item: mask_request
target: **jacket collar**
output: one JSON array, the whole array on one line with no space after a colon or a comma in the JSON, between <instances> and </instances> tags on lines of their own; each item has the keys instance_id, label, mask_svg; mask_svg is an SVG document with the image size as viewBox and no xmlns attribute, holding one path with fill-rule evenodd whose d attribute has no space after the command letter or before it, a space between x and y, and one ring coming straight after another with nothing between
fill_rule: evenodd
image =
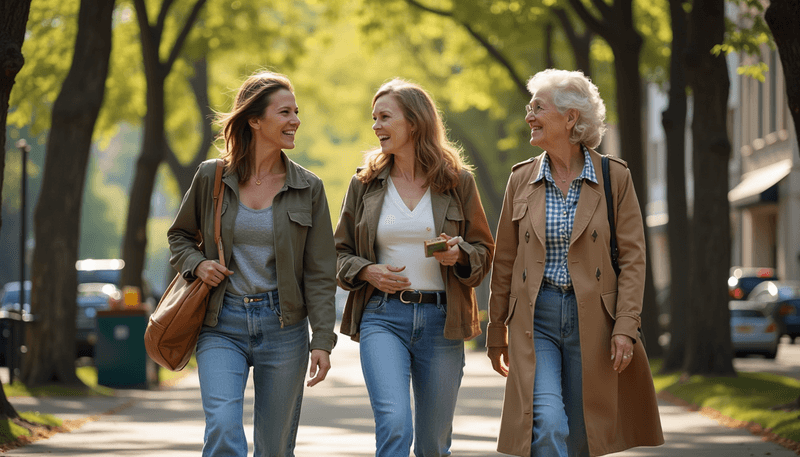
<instances>
[{"instance_id":1,"label":"jacket collar","mask_svg":"<svg viewBox=\"0 0 800 457\"><path fill-rule=\"evenodd\" d=\"M304 174L304 169L293 161L281 150L281 158L286 169L286 176L285 187L290 187L296 189L308 188L310 185ZM239 197L239 178L237 170L233 169L223 176L223 183L232 189L238 200Z\"/></svg>"},{"instance_id":2,"label":"jacket collar","mask_svg":"<svg viewBox=\"0 0 800 457\"><path fill-rule=\"evenodd\" d=\"M293 161L281 150L281 157L284 163L286 170L286 180L285 185L292 188L299 189L310 187L310 184L304 174L304 169Z\"/></svg>"}]
</instances>

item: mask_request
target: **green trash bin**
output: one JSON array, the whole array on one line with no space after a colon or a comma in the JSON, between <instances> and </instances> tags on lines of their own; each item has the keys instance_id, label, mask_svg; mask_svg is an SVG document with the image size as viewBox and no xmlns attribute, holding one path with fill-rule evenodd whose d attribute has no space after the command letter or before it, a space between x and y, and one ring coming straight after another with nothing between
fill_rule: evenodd
<instances>
[{"instance_id":1,"label":"green trash bin","mask_svg":"<svg viewBox=\"0 0 800 457\"><path fill-rule=\"evenodd\" d=\"M116 388L149 388L148 380L149 360L144 345L144 335L148 319L145 311L137 309L97 311L97 340L95 348L95 363L97 370L98 384Z\"/></svg>"}]
</instances>

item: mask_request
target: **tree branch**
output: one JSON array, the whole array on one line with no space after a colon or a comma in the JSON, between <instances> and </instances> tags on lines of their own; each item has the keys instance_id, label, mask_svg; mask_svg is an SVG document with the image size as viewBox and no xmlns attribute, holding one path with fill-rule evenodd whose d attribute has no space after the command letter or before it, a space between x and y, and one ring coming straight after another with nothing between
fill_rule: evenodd
<instances>
[{"instance_id":1,"label":"tree branch","mask_svg":"<svg viewBox=\"0 0 800 457\"><path fill-rule=\"evenodd\" d=\"M167 62L165 63L167 71L169 71L180 53L182 47L199 15L200 11L207 0L197 0L179 35L174 44ZM165 0L165 2L172 0Z\"/></svg>"},{"instance_id":2,"label":"tree branch","mask_svg":"<svg viewBox=\"0 0 800 457\"><path fill-rule=\"evenodd\" d=\"M614 15L614 11L619 8L616 8L617 4L615 2L614 6L610 6L602 0L590 0L590 2L599 12L602 19L607 22L610 17ZM616 2L620 0L614 0Z\"/></svg>"},{"instance_id":3,"label":"tree branch","mask_svg":"<svg viewBox=\"0 0 800 457\"><path fill-rule=\"evenodd\" d=\"M590 29L607 40L608 40L607 36L610 34L605 21L601 21L594 17L585 7L580 0L569 0L569 3L575 12L586 25Z\"/></svg>"},{"instance_id":4,"label":"tree branch","mask_svg":"<svg viewBox=\"0 0 800 457\"><path fill-rule=\"evenodd\" d=\"M172 5L175 0L164 0L161 6L160 12L156 22L156 28L161 32L163 32L168 12Z\"/></svg>"},{"instance_id":5,"label":"tree branch","mask_svg":"<svg viewBox=\"0 0 800 457\"><path fill-rule=\"evenodd\" d=\"M435 9L421 4L415 0L406 0L406 2L418 8L428 12L442 16L451 18L455 21L463 26L468 32L474 38L490 53L492 57L506 69L509 76L512 80L519 91L526 97L528 96L527 86L524 80L515 70L511 64L499 50L490 43L487 39L472 28L471 25L462 20L456 18L452 11L447 11Z\"/></svg>"}]
</instances>

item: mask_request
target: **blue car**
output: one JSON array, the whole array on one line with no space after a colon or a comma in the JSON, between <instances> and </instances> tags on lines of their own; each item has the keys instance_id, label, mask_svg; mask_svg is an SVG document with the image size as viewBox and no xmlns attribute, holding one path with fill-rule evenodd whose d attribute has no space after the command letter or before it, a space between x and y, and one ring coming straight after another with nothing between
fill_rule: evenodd
<instances>
[{"instance_id":1,"label":"blue car","mask_svg":"<svg viewBox=\"0 0 800 457\"><path fill-rule=\"evenodd\" d=\"M774 359L777 354L780 336L780 332L776 323L772 316L772 312L775 305L761 302L731 300L729 304L731 333L732 344L736 357L752 354L760 354L770 359Z\"/></svg>"}]
</instances>

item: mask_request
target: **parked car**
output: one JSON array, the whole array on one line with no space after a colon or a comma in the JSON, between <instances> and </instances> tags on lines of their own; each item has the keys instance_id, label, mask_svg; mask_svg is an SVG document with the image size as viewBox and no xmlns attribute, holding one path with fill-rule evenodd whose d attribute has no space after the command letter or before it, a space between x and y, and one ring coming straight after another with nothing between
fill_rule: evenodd
<instances>
[{"instance_id":1,"label":"parked car","mask_svg":"<svg viewBox=\"0 0 800 457\"><path fill-rule=\"evenodd\" d=\"M24 281L25 299L23 304L21 304L19 281L13 281L5 284L0 295L0 366L7 366L6 355L9 348L7 347L11 336L11 319L26 321L33 320L30 311L31 281Z\"/></svg>"},{"instance_id":2,"label":"parked car","mask_svg":"<svg viewBox=\"0 0 800 457\"><path fill-rule=\"evenodd\" d=\"M97 339L96 330L96 315L99 310L108 309L114 304L122 300L122 293L116 285L109 283L87 283L78 285L76 317L76 357L87 356L93 356L95 343ZM0 299L0 366L6 366L6 357L11 330L8 319L13 313L17 313L15 317L27 322L33 319L30 310L31 281L25 281L26 300L24 305L20 306L19 282L10 282L4 285Z\"/></svg>"},{"instance_id":3,"label":"parked car","mask_svg":"<svg viewBox=\"0 0 800 457\"><path fill-rule=\"evenodd\" d=\"M121 283L121 274L125 264L124 260L118 259L84 259L76 261L76 268L78 276L78 283L110 283L120 288L124 287ZM145 309L151 313L154 309L162 295L155 294L152 287L146 279L142 277L142 289L140 292L140 298L143 303Z\"/></svg>"},{"instance_id":4,"label":"parked car","mask_svg":"<svg viewBox=\"0 0 800 457\"><path fill-rule=\"evenodd\" d=\"M97 312L111 308L122 299L122 292L116 285L109 283L86 283L78 285L76 321L76 355L93 357L95 344L97 340Z\"/></svg>"},{"instance_id":5,"label":"parked car","mask_svg":"<svg viewBox=\"0 0 800 457\"><path fill-rule=\"evenodd\" d=\"M763 302L731 300L729 301L731 338L736 357L752 354L761 354L770 359L774 359L777 354L780 335L777 324L772 316L772 309L776 304Z\"/></svg>"},{"instance_id":6,"label":"parked car","mask_svg":"<svg viewBox=\"0 0 800 457\"><path fill-rule=\"evenodd\" d=\"M730 299L737 300L742 300L747 299L753 288L765 281L778 280L774 269L765 267L731 267L728 281L729 293Z\"/></svg>"},{"instance_id":7,"label":"parked car","mask_svg":"<svg viewBox=\"0 0 800 457\"><path fill-rule=\"evenodd\" d=\"M787 334L791 336L793 340L800 335L800 311L797 307L797 300L800 300L800 281L765 281L754 288L750 295L751 300L767 303L776 304L772 309L772 316L778 325L780 334Z\"/></svg>"}]
</instances>

